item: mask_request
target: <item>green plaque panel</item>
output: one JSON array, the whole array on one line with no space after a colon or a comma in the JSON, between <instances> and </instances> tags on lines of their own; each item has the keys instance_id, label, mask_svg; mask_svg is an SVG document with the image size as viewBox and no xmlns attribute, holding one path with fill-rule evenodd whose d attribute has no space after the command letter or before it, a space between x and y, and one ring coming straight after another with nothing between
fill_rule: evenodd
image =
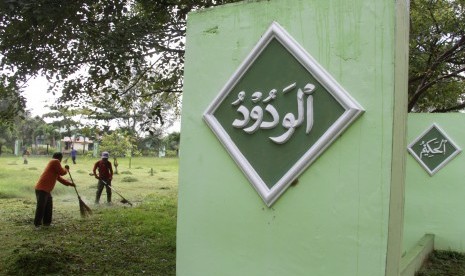
<instances>
[{"instance_id":1,"label":"green plaque panel","mask_svg":"<svg viewBox=\"0 0 465 276\"><path fill-rule=\"evenodd\" d=\"M222 90L204 114L204 119L225 147L268 206L272 204L297 177L356 119L364 111L361 107L278 23L274 22Z\"/></svg>"},{"instance_id":2,"label":"green plaque panel","mask_svg":"<svg viewBox=\"0 0 465 276\"><path fill-rule=\"evenodd\" d=\"M446 134L438 125L434 124L416 138L407 148L410 153L431 176L437 172L442 168L458 154L462 151Z\"/></svg>"}]
</instances>

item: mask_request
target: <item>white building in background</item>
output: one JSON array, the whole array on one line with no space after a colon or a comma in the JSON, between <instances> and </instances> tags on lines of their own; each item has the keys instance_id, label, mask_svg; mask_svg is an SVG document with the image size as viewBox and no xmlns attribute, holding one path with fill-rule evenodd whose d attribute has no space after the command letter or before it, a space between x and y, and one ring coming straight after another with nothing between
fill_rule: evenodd
<instances>
[{"instance_id":1,"label":"white building in background","mask_svg":"<svg viewBox=\"0 0 465 276\"><path fill-rule=\"evenodd\" d=\"M75 136L67 137L67 136L61 139L62 147L62 152L66 153L71 151L72 146L73 147L81 154L83 150L86 151L92 151L94 146L94 142L87 137L79 136Z\"/></svg>"}]
</instances>

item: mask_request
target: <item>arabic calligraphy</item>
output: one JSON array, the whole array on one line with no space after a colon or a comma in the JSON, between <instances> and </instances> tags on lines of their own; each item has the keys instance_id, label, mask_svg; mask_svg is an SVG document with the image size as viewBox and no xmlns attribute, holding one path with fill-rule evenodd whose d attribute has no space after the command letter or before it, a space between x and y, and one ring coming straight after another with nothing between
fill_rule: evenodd
<instances>
[{"instance_id":1,"label":"arabic calligraphy","mask_svg":"<svg viewBox=\"0 0 465 276\"><path fill-rule=\"evenodd\" d=\"M438 154L446 154L446 143L449 141L445 139L440 139L442 140L438 141L437 142L438 138L434 138L426 142L424 141L423 140L420 144L421 147L422 145L422 149L420 153L420 159L423 159L423 157L432 157Z\"/></svg>"},{"instance_id":2,"label":"arabic calligraphy","mask_svg":"<svg viewBox=\"0 0 465 276\"><path fill-rule=\"evenodd\" d=\"M250 110L242 104L246 99L246 91L239 92L235 101L231 103L234 106L238 106L237 112L240 113L242 118L236 119L231 123L233 127L241 129L248 134L252 134L261 129L272 129L278 126L281 117L279 113L272 103L278 96L278 89L271 89L265 99L262 100L264 94L259 91L252 93L250 99L255 106ZM284 144L291 138L296 129L306 121L306 126L305 133L309 134L313 126L313 94L316 88L314 84L308 83L302 88L298 88L296 93L297 107L297 117L291 112L285 114L282 119L281 126L288 130L276 137L269 137L270 140L278 144ZM282 89L282 94L289 93L297 88L295 82ZM271 120L264 121L265 111L271 116ZM260 105L261 103L266 104L265 109Z\"/></svg>"}]
</instances>

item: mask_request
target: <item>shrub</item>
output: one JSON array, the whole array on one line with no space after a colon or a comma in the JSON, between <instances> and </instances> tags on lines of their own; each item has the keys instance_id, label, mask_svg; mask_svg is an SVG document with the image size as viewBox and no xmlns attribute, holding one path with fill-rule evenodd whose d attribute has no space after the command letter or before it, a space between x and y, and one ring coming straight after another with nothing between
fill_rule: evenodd
<instances>
[{"instance_id":1,"label":"shrub","mask_svg":"<svg viewBox=\"0 0 465 276\"><path fill-rule=\"evenodd\" d=\"M3 146L2 149L2 154L11 154L15 153L12 151L14 150L6 146Z\"/></svg>"},{"instance_id":2,"label":"shrub","mask_svg":"<svg viewBox=\"0 0 465 276\"><path fill-rule=\"evenodd\" d=\"M121 181L122 182L137 182L138 180L137 178L129 176L125 176L127 177L123 177Z\"/></svg>"},{"instance_id":3,"label":"shrub","mask_svg":"<svg viewBox=\"0 0 465 276\"><path fill-rule=\"evenodd\" d=\"M173 158L177 157L177 152L174 150L166 150L165 157Z\"/></svg>"}]
</instances>

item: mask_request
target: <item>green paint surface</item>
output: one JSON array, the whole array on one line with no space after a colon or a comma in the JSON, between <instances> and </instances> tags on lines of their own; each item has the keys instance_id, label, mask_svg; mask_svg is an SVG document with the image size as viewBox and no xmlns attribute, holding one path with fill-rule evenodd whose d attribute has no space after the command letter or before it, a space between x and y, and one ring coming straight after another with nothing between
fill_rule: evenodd
<instances>
[{"instance_id":1,"label":"green paint surface","mask_svg":"<svg viewBox=\"0 0 465 276\"><path fill-rule=\"evenodd\" d=\"M399 264L401 261L403 225L404 192L405 188L406 160L405 150L407 146L406 136L407 132L407 106L408 74L409 16L409 1L396 1L395 59L395 70L394 105L393 132L391 170L390 204L389 209L388 250L387 248L386 276L396 276L401 273Z\"/></svg>"},{"instance_id":2,"label":"green paint surface","mask_svg":"<svg viewBox=\"0 0 465 276\"><path fill-rule=\"evenodd\" d=\"M267 1L248 1L189 14L186 51L185 80L182 111L177 238L177 275L351 275L372 276L385 275L388 244L393 142L395 38L395 1L347 0L271 0ZM363 106L366 112L349 128L301 175L297 184L292 186L269 209L264 203L225 149L202 119L202 115L273 21L277 22ZM266 158L281 158L278 154Z\"/></svg>"},{"instance_id":3,"label":"green paint surface","mask_svg":"<svg viewBox=\"0 0 465 276\"><path fill-rule=\"evenodd\" d=\"M405 194L404 241L403 247L405 252L413 247L417 241L421 239L425 233L435 234L435 249L442 250L453 250L465 252L465 222L463 213L465 209L465 177L464 173L465 155L461 152L431 177L409 153L407 157L407 172ZM465 115L460 113L448 114L409 114L408 123L408 143L412 142L425 130L435 123L452 139L457 146L463 149L465 145L465 128L461 127L465 124Z\"/></svg>"}]
</instances>

